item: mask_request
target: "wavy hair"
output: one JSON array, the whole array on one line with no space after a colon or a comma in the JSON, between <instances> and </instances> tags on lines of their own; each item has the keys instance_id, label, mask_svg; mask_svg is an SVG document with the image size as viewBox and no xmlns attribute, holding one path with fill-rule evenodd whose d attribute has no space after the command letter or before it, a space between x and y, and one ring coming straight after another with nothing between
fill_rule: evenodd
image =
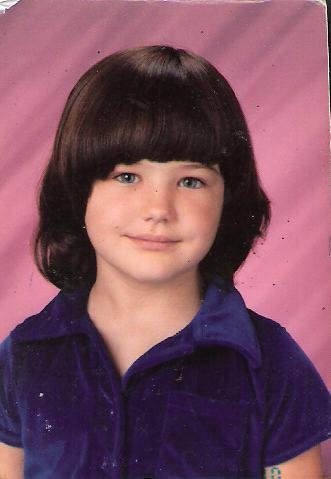
<instances>
[{"instance_id":1,"label":"wavy hair","mask_svg":"<svg viewBox=\"0 0 331 479\"><path fill-rule=\"evenodd\" d=\"M228 82L216 68L203 58L186 50L156 44L114 53L91 67L78 81L69 95L59 123L50 160L41 182L39 196L39 223L34 235L34 257L39 271L56 286L67 291L94 283L96 276L96 264L95 253L84 228L84 219L87 202L94 180L107 178L117 163L132 164L144 158L162 163L173 160L187 160L207 165L218 164L225 183L224 203L220 226L211 249L199 265L199 272L205 285L217 275L233 283L234 274L243 263L257 238L265 235L270 219L270 203L259 182L250 138L243 112L235 95Z\"/></svg>"}]
</instances>

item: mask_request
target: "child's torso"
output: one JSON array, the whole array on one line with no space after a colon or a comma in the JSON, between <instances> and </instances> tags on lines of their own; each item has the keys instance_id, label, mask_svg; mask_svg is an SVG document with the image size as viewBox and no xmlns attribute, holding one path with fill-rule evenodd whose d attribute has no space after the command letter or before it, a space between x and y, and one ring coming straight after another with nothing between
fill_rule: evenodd
<instances>
[{"instance_id":1,"label":"child's torso","mask_svg":"<svg viewBox=\"0 0 331 479\"><path fill-rule=\"evenodd\" d=\"M17 328L10 337L8 382L4 404L2 424L2 436L25 448L25 479L141 479L150 477L154 479L213 479L262 477L263 464L277 457L286 458L287 450L303 442L301 429L296 426L306 417L305 411L315 409L315 417L326 408L327 392L298 347L277 323L249 313L237 291L223 296L215 287L208 289L205 301L196 317L178 333L163 339L159 336L137 334L130 337L121 330L108 346L87 314L83 299L77 294L70 296L60 295L49 307ZM299 393L292 387L293 377L303 368L309 376L312 390L295 378ZM268 416L271 401L275 412L286 406L287 413ZM310 399L302 404L302 416L298 411L297 395ZM320 425L317 421L315 430L309 422L312 434L319 434ZM270 372L276 368L277 374L270 381ZM267 426L269 440L266 445Z\"/></svg>"},{"instance_id":2,"label":"child's torso","mask_svg":"<svg viewBox=\"0 0 331 479\"><path fill-rule=\"evenodd\" d=\"M144 353L132 364L133 357L120 358L118 369L127 370L120 378L105 346L103 351L96 337L92 342L82 338L68 338L67 345L54 342L52 351L32 350L26 357L24 380L21 384L19 401L22 411L27 411L23 431L26 452L42 451L42 455L34 455L27 466L26 478L86 479L127 478L179 479L234 478L253 472L256 478L260 477L260 456L262 452L262 420L244 359L233 351L207 347L193 352L184 341L175 352L173 341L166 340ZM255 430L254 454L249 436L251 430Z\"/></svg>"}]
</instances>

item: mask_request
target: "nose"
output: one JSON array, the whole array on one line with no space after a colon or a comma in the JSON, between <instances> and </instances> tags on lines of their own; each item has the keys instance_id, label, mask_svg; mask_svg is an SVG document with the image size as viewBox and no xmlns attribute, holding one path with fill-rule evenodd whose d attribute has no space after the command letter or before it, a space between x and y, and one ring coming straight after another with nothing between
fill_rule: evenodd
<instances>
[{"instance_id":1,"label":"nose","mask_svg":"<svg viewBox=\"0 0 331 479\"><path fill-rule=\"evenodd\" d=\"M144 193L144 198L142 204L142 212L141 216L145 221L149 221L157 223L160 222L168 222L174 219L175 215L174 192L169 191L169 189L157 187L153 187L149 192Z\"/></svg>"}]
</instances>

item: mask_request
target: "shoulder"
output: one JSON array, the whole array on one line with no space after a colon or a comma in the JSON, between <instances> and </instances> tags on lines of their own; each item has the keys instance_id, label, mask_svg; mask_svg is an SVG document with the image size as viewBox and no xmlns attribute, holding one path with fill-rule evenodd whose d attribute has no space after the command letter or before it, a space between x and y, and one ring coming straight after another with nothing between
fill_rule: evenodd
<instances>
[{"instance_id":1,"label":"shoulder","mask_svg":"<svg viewBox=\"0 0 331 479\"><path fill-rule=\"evenodd\" d=\"M74 333L74 328L78 318L80 318L86 309L86 302L87 290L83 289L79 289L71 293L67 293L60 291L41 311L34 315L28 317L14 328L9 335L3 342L2 348L7 349L10 343L14 344L55 338Z\"/></svg>"},{"instance_id":2,"label":"shoulder","mask_svg":"<svg viewBox=\"0 0 331 479\"><path fill-rule=\"evenodd\" d=\"M315 394L321 393L321 397L327 400L329 396L326 386L315 366L302 348L284 327L276 321L262 316L253 311L248 309L249 315L253 324L261 352L262 364L262 373L266 379L266 385L269 391L279 391L285 388L295 387L299 394L312 394L305 390L312 388Z\"/></svg>"},{"instance_id":3,"label":"shoulder","mask_svg":"<svg viewBox=\"0 0 331 479\"><path fill-rule=\"evenodd\" d=\"M84 310L84 301L82 301L81 289L71 293L65 293L61 291L38 313L28 317L14 328L10 333L0 344L0 366L7 369L13 367L14 362L17 367L24 363L27 364L32 357L39 356L42 350L48 350L49 346L54 343L54 339L70 336L77 332L80 322L75 320L81 317L81 310Z\"/></svg>"},{"instance_id":4,"label":"shoulder","mask_svg":"<svg viewBox=\"0 0 331 479\"><path fill-rule=\"evenodd\" d=\"M253 324L258 343L261 350L262 360L263 364L279 371L280 369L285 367L287 371L292 365L303 364L310 367L313 366L307 355L290 334L282 325L274 320L265 317L249 309L248 308L248 313Z\"/></svg>"},{"instance_id":5,"label":"shoulder","mask_svg":"<svg viewBox=\"0 0 331 479\"><path fill-rule=\"evenodd\" d=\"M272 319L263 316L252 310L247 308L248 314L254 326L257 337L262 348L268 347L272 344L276 342L284 340L284 338L288 336L288 334L285 327L284 327L279 323Z\"/></svg>"},{"instance_id":6,"label":"shoulder","mask_svg":"<svg viewBox=\"0 0 331 479\"><path fill-rule=\"evenodd\" d=\"M329 392L320 375L311 361L303 350L287 331L284 327L275 321L264 317L253 311L248 310L261 351L262 362L260 372L263 379L265 402L265 436L266 440L264 465L268 466L286 461L305 451L330 437L331 404Z\"/></svg>"},{"instance_id":7,"label":"shoulder","mask_svg":"<svg viewBox=\"0 0 331 479\"><path fill-rule=\"evenodd\" d=\"M16 385L21 390L32 378L44 373L53 359L62 357L65 352L69 354L72 343L80 333L84 333L85 323L82 319L82 311L86 310L81 295L78 290L73 293L65 293L61 291L38 313L28 317L14 328L12 332L0 343L0 383Z\"/></svg>"},{"instance_id":8,"label":"shoulder","mask_svg":"<svg viewBox=\"0 0 331 479\"><path fill-rule=\"evenodd\" d=\"M39 338L42 335L44 335L47 329L53 321L52 311L57 300L56 296L38 313L28 317L20 323L4 338L0 344L0 366L7 369L11 369L12 363L18 359L19 351L27 348L22 347L24 344Z\"/></svg>"},{"instance_id":9,"label":"shoulder","mask_svg":"<svg viewBox=\"0 0 331 479\"><path fill-rule=\"evenodd\" d=\"M14 341L18 341L26 339L34 339L34 336L38 337L40 331L40 327L43 331L48 323L54 321L55 312L57 304L60 300L60 298L63 293L60 292L48 303L37 313L26 318L15 327L8 336Z\"/></svg>"},{"instance_id":10,"label":"shoulder","mask_svg":"<svg viewBox=\"0 0 331 479\"><path fill-rule=\"evenodd\" d=\"M22 404L21 400L29 391L34 379L40 377L39 373L44 368L46 374L50 364L47 355L42 353L48 348L47 338L57 333L59 330L56 311L58 306L60 293L38 313L28 317L18 325L11 332L0 344L0 441L12 446L21 447L21 411ZM37 341L44 338L46 341Z\"/></svg>"}]
</instances>

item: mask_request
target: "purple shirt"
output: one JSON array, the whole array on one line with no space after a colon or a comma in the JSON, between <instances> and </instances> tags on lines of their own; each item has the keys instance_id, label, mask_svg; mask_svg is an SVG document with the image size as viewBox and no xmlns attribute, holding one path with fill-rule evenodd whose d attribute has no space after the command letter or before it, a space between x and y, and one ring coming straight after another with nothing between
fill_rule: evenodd
<instances>
[{"instance_id":1,"label":"purple shirt","mask_svg":"<svg viewBox=\"0 0 331 479\"><path fill-rule=\"evenodd\" d=\"M54 479L151 478L155 479L262 478L264 467L283 462L307 450L330 436L330 396L322 380L309 359L282 326L247 309L238 291L233 287L227 293L222 287L211 284L199 311L186 327L152 347L134 362L124 375L120 377L101 337L87 314L86 305L89 290L82 289L70 294L60 292L42 312L25 320L0 345L0 442L25 448L25 479Z\"/></svg>"}]
</instances>

